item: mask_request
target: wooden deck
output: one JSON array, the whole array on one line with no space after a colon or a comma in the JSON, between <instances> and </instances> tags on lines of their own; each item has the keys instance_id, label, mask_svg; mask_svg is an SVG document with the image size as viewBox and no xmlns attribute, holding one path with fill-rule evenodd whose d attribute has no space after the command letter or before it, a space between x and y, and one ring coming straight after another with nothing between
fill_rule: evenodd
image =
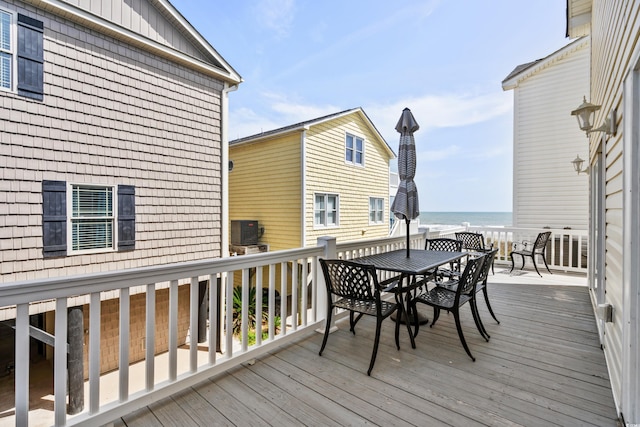
<instances>
[{"instance_id":1,"label":"wooden deck","mask_svg":"<svg viewBox=\"0 0 640 427\"><path fill-rule=\"evenodd\" d=\"M421 327L416 350L411 349L406 329L401 329L401 350L397 352L393 340L393 322L386 320L375 367L370 378L366 374L372 347L373 319L362 319L353 336L343 322L330 337L323 357L317 355L323 337L319 334L256 360L255 364L238 368L160 401L116 421L115 426L126 426L295 425L343 425L502 426L617 426L617 418L603 354L601 350L587 288L582 286L542 284L555 275L539 279L535 273L504 280L496 267L496 276L490 276L491 302L501 324L495 324L483 302L479 302L480 312L492 340L485 342L476 330L468 309L464 309L463 330L477 362L472 362L460 344L451 315L443 313L435 328Z\"/></svg>"}]
</instances>

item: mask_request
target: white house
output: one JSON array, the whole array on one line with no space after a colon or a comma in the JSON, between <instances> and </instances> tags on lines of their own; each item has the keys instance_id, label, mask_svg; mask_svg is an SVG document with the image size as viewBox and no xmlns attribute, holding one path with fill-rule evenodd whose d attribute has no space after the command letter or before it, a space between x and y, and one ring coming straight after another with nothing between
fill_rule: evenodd
<instances>
[{"instance_id":1,"label":"white house","mask_svg":"<svg viewBox=\"0 0 640 427\"><path fill-rule=\"evenodd\" d=\"M565 113L574 107L575 100L589 95L589 60L590 44L588 36L574 41L544 58L517 66L502 82L503 90L513 90L514 97L513 176L513 226L539 228L543 227L587 229L588 220L588 191L586 174L577 175L570 162L578 155L584 159L587 155L585 134L574 125L576 119Z\"/></svg>"}]
</instances>

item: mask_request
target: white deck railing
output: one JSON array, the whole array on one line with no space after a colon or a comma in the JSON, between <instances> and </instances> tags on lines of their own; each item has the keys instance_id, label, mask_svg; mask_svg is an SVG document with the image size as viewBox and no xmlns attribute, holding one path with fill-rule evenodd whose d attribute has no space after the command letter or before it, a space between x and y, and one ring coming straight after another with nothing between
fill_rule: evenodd
<instances>
[{"instance_id":1,"label":"white deck railing","mask_svg":"<svg viewBox=\"0 0 640 427\"><path fill-rule=\"evenodd\" d=\"M278 346L312 333L323 324L326 314L326 294L318 262L319 257L351 259L370 254L405 248L406 237L393 237L337 244L330 238L315 247L120 271L0 284L0 309L5 319L15 319L15 420L17 426L27 426L29 422L29 357L30 332L36 332L30 325L30 314L46 311L55 311L54 364L54 425L101 425L249 360ZM80 305L88 306L90 322L85 332L88 336L88 394L85 398L84 410L79 415L67 416L67 308ZM101 300L117 298L119 302L119 343L118 398L107 402L101 399ZM146 352L143 387L130 391L130 345L129 322L132 316L130 300L133 294L145 294L146 333L143 339ZM569 271L586 271L586 231L552 230L550 266ZM201 344L187 337L187 342L178 342L178 289L182 286L189 286L189 336L198 336L199 287L202 282L221 284L220 292L209 292L207 343ZM168 327L169 340L167 372L157 376L156 357L156 290L169 288ZM531 240L542 230L525 229L468 227L472 231L480 232L500 250L498 262L510 262L508 254L514 241ZM262 339L262 324L258 321L255 345L249 346L249 297L251 288L255 288L255 307L261 307L268 319L264 328L266 338ZM239 338L223 331L233 331L233 311L224 308L233 306L233 285L242 287L242 316ZM425 237L452 236L452 232L461 230L432 231L411 235L411 248L424 248ZM188 363L178 366L178 348L188 345ZM205 360L199 359L200 347L207 347ZM281 294L280 311L277 312L276 293ZM263 306L263 285L269 301ZM254 313L257 319L261 319L261 313Z\"/></svg>"}]
</instances>

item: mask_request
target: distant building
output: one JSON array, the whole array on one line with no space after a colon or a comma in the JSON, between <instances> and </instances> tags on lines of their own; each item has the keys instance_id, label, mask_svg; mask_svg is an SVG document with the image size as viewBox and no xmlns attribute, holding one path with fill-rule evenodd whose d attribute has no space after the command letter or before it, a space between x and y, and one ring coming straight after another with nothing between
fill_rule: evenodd
<instances>
[{"instance_id":1,"label":"distant building","mask_svg":"<svg viewBox=\"0 0 640 427\"><path fill-rule=\"evenodd\" d=\"M316 245L318 236L333 235L340 241L385 237L389 234L389 200L390 182L389 163L396 155L361 108L355 108L229 142L229 154L234 166L229 179L229 220L257 220L262 232L259 243L268 244L270 250L288 249Z\"/></svg>"},{"instance_id":2,"label":"distant building","mask_svg":"<svg viewBox=\"0 0 640 427\"><path fill-rule=\"evenodd\" d=\"M513 144L513 225L517 227L542 228L540 227L586 229L588 225L588 187L586 174L577 175L570 162L578 155L584 159L588 153L584 134L575 124L577 120L568 113L577 106L576 101L589 96L589 68L590 48L589 37L576 40L545 58L517 66L502 82L503 90L513 90L514 95Z\"/></svg>"}]
</instances>

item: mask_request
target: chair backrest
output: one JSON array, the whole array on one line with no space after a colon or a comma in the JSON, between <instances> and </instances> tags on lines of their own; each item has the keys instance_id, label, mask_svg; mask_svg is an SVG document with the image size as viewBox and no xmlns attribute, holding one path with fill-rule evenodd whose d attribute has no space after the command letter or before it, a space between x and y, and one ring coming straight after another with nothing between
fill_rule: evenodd
<instances>
[{"instance_id":1,"label":"chair backrest","mask_svg":"<svg viewBox=\"0 0 640 427\"><path fill-rule=\"evenodd\" d=\"M467 262L464 270L458 284L456 291L456 299L459 299L460 295L464 294L469 295L475 292L476 283L478 282L478 278L484 264L485 264L487 256L485 255L480 255L482 256L470 258Z\"/></svg>"},{"instance_id":2,"label":"chair backrest","mask_svg":"<svg viewBox=\"0 0 640 427\"><path fill-rule=\"evenodd\" d=\"M327 289L328 295L335 295L344 298L354 299L362 301L379 301L380 297L379 288L375 267L371 265L361 264L345 260L334 259L330 260L320 259Z\"/></svg>"},{"instance_id":3,"label":"chair backrest","mask_svg":"<svg viewBox=\"0 0 640 427\"><path fill-rule=\"evenodd\" d=\"M455 235L456 240L462 241L462 247L465 249L476 250L474 249L485 250L484 237L481 233L465 232L456 232Z\"/></svg>"},{"instance_id":4,"label":"chair backrest","mask_svg":"<svg viewBox=\"0 0 640 427\"><path fill-rule=\"evenodd\" d=\"M545 249L551 233L552 232L549 231L545 232L539 233L534 244L534 246L533 250L543 250Z\"/></svg>"},{"instance_id":5,"label":"chair backrest","mask_svg":"<svg viewBox=\"0 0 640 427\"><path fill-rule=\"evenodd\" d=\"M441 251L462 252L462 241L454 239L446 238L437 238L435 239L426 239L425 249L430 250Z\"/></svg>"},{"instance_id":6,"label":"chair backrest","mask_svg":"<svg viewBox=\"0 0 640 427\"><path fill-rule=\"evenodd\" d=\"M499 249L492 249L491 251L487 252L485 256L485 260L482 268L480 271L477 281L479 283L486 284L491 267L494 259Z\"/></svg>"}]
</instances>

